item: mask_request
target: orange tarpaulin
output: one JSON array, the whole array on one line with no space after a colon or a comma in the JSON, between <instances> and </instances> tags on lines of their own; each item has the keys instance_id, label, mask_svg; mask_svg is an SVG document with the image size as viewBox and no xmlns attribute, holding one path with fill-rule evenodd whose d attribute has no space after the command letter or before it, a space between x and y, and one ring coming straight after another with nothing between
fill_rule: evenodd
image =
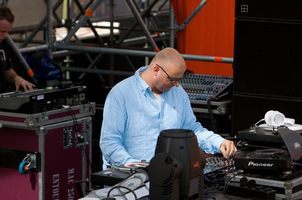
<instances>
[{"instance_id":1,"label":"orange tarpaulin","mask_svg":"<svg viewBox=\"0 0 302 200\"><path fill-rule=\"evenodd\" d=\"M177 48L180 53L185 54L210 56L225 57L233 58L234 34L235 6L235 0L208 0L205 5L183 30L177 31ZM186 60L187 68L195 73L204 74L218 75L233 76L233 71L232 64L197 61L192 61ZM174 12L178 25L181 25L185 19L189 17L195 9L202 1L200 0L170 0L173 7Z\"/></svg>"}]
</instances>

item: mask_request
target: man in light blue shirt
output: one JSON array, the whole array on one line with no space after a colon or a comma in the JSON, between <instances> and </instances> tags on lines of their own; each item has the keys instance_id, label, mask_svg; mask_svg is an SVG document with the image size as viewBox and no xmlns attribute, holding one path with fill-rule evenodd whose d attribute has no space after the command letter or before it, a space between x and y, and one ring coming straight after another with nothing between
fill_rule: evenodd
<instances>
[{"instance_id":1,"label":"man in light blue shirt","mask_svg":"<svg viewBox=\"0 0 302 200\"><path fill-rule=\"evenodd\" d=\"M226 159L233 155L237 150L233 142L225 139L219 135L207 130L197 121L191 107L190 101L186 92L178 82L183 76L186 69L185 61L179 52L172 48L166 48L155 55L149 66L142 67L137 70L134 75L116 84L109 93L105 102L103 114L103 119L101 131L100 146L103 156L104 166L117 166L128 163L139 162L143 160L149 162L154 156L157 140L160 132L165 129L187 129L195 131L200 148L207 153L222 153Z\"/></svg>"}]
</instances>

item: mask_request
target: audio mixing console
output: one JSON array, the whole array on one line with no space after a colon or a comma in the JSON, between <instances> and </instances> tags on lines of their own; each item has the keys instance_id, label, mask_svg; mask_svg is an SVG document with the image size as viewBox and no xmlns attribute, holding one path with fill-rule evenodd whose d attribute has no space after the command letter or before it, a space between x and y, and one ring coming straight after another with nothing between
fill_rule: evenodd
<instances>
[{"instance_id":1,"label":"audio mixing console","mask_svg":"<svg viewBox=\"0 0 302 200\"><path fill-rule=\"evenodd\" d=\"M233 82L233 78L228 76L209 75L201 74L186 73L180 81L181 85L187 93L191 102L192 108L194 112L203 113L208 113L210 112L214 114L224 115L228 113L231 101L230 95L231 87Z\"/></svg>"},{"instance_id":2,"label":"audio mixing console","mask_svg":"<svg viewBox=\"0 0 302 200\"><path fill-rule=\"evenodd\" d=\"M225 76L209 75L199 74L187 73L180 82L180 83L187 93L188 93L190 100L193 100L206 101L210 99L214 99L218 97L223 94L224 91L231 85L233 81L232 77Z\"/></svg>"}]
</instances>

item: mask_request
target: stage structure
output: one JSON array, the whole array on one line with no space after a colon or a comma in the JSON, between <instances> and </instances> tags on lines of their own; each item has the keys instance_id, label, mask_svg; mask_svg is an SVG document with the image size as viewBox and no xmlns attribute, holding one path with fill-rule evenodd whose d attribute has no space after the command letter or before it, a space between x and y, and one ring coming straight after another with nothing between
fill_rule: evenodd
<instances>
[{"instance_id":1,"label":"stage structure","mask_svg":"<svg viewBox=\"0 0 302 200\"><path fill-rule=\"evenodd\" d=\"M39 17L35 17L36 25L14 26L10 34L10 38L16 46L18 51L23 55L29 55L39 52L47 52L54 61L62 62L64 75L66 80L87 81L87 95L91 101L96 102L96 121L102 121L103 102L108 91L118 81L133 74L138 66L148 63L149 59L153 57L159 49L166 47L176 47L175 41L179 32L183 31L195 15L208 5L206 0L200 0L200 4L184 22L176 22L173 10L176 1L160 0L149 0L143 1L131 0L51 0L44 1L31 0L45 6ZM202 102L198 101L195 111L205 118L211 115L209 124L213 127L218 126L214 122L216 117L225 119L227 112L217 113L220 109L219 105L229 105L229 101L216 104L216 100L211 98L210 101ZM233 64L233 58L212 56L183 54L184 60ZM99 148L98 143L100 127L96 127L96 133L92 139L92 149L96 162L92 161L93 167L97 170L103 164L99 160ZM21 3L16 1L2 2L14 11L13 5L20 7ZM37 7L42 10L42 5Z\"/></svg>"},{"instance_id":2,"label":"stage structure","mask_svg":"<svg viewBox=\"0 0 302 200\"><path fill-rule=\"evenodd\" d=\"M19 50L22 54L32 52L46 50L55 58L62 56L66 56L65 62L67 68L67 73L74 71L89 73L104 73L123 76L128 76L130 72L119 71L115 72L114 61L110 62L109 70L97 68L96 63L101 59L103 54L123 55L128 62L134 72L133 65L128 57L130 56L153 57L160 48L157 45L159 41L163 41L164 45L174 47L174 41L177 36L177 32L183 30L197 13L206 5L207 1L202 0L200 4L184 22L180 23L180 27L176 25L172 6L170 5L170 1L162 0L145 1L145 2L130 0L123 1L119 0L88 0L84 2L77 0L69 1L69 4L63 0L51 1L53 0L46 1L47 13L38 25L31 27L27 27L13 29L11 38L12 37L13 41L19 44ZM75 52L85 54L89 61L87 70L74 68L73 69L69 55ZM193 55L184 55L185 60L192 60L210 62L233 63L233 58L227 58L211 56ZM77 33L83 28L89 28L91 36L94 38L94 43L86 43ZM127 28L115 25L116 21L125 18L129 18L129 16L135 19ZM156 26L156 21L160 16L164 16L169 20L169 24L163 28ZM53 32L63 27L67 29L64 39L56 40L57 36ZM13 37L16 34L20 34L25 31L30 30L29 35L24 39L18 39L21 37ZM45 36L44 40L40 41L34 40L41 30ZM108 38L106 42L99 31L101 29L106 30ZM98 23L101 20L105 20L110 23L105 26ZM93 57L88 53L97 53L98 56ZM105 16L100 13L102 9L105 10ZM6 1L2 1L4 5L7 5ZM130 38L134 32L135 37ZM137 48L139 44L142 48ZM69 75L65 76L68 80ZM131 47L135 44L135 48ZM65 16L61 13L65 13Z\"/></svg>"}]
</instances>

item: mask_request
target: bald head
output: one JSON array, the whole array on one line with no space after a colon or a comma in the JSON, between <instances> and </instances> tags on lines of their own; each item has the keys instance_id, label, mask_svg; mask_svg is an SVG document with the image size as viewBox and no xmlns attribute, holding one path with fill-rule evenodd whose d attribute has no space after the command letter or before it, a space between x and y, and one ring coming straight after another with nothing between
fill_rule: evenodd
<instances>
[{"instance_id":1,"label":"bald head","mask_svg":"<svg viewBox=\"0 0 302 200\"><path fill-rule=\"evenodd\" d=\"M165 69L174 68L175 71L178 68L182 70L186 68L186 64L185 61L179 52L173 48L169 47L167 47L156 54L156 55L152 60L150 64L150 66L151 66L155 64L160 64L163 66L165 66Z\"/></svg>"},{"instance_id":2,"label":"bald head","mask_svg":"<svg viewBox=\"0 0 302 200\"><path fill-rule=\"evenodd\" d=\"M185 61L181 55L178 51L169 47L164 49L157 53L150 63L148 68L140 74L141 78L150 86L153 92L159 94L164 92L168 92L174 86L179 87L179 81L183 76L186 70L186 65Z\"/></svg>"}]
</instances>

